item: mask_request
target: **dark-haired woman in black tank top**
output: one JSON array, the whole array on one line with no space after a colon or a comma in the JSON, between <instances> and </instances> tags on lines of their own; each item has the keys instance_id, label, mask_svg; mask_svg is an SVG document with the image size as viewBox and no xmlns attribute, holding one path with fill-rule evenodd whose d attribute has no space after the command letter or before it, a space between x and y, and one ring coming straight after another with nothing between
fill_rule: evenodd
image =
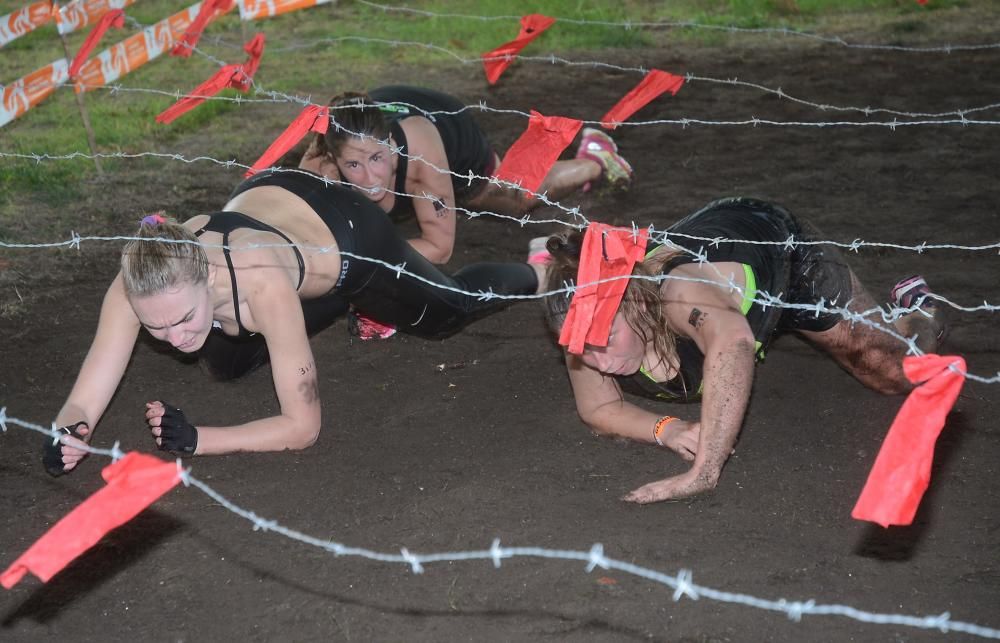
<instances>
[{"instance_id":1,"label":"dark-haired woman in black tank top","mask_svg":"<svg viewBox=\"0 0 1000 643\"><path fill-rule=\"evenodd\" d=\"M455 205L474 211L488 211L517 216L539 206L540 200L524 191L490 182L501 160L462 102L447 94L424 88L400 85L376 88L368 94L346 93L330 100L331 125L325 134L317 134L298 167L327 177L348 182L390 214L413 209L422 234L409 242L432 263L446 263L453 252L456 226ZM585 129L575 158L556 162L537 191L555 201L601 178L617 187L625 187L631 180L632 168L617 152L617 145L602 131Z\"/></svg>"}]
</instances>

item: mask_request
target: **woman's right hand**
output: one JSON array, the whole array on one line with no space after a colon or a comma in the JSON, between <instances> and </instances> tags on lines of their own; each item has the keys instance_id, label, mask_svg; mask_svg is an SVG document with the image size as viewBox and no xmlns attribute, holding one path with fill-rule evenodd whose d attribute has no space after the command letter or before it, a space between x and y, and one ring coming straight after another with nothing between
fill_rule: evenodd
<instances>
[{"instance_id":1,"label":"woman's right hand","mask_svg":"<svg viewBox=\"0 0 1000 643\"><path fill-rule=\"evenodd\" d=\"M86 447L91 431L90 427L85 422L78 422L77 424L59 428L61 432L65 432L65 436L61 438L59 443L53 443L52 438L46 437L43 452L42 462L49 474L55 477L63 475L74 469L89 453L82 447Z\"/></svg>"},{"instance_id":2,"label":"woman's right hand","mask_svg":"<svg viewBox=\"0 0 1000 643\"><path fill-rule=\"evenodd\" d=\"M666 447L676 452L686 461L693 461L697 453L700 435L701 425L700 421L691 422L678 419L671 422L667 425L661 439Z\"/></svg>"}]
</instances>

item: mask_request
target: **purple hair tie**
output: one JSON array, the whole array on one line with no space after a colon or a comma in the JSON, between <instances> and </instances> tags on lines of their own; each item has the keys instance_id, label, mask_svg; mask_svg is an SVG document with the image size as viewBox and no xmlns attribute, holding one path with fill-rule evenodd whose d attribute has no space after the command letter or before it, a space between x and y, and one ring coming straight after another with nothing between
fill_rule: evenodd
<instances>
[{"instance_id":1,"label":"purple hair tie","mask_svg":"<svg viewBox=\"0 0 1000 643\"><path fill-rule=\"evenodd\" d=\"M139 225L146 225L153 226L165 223L166 219L162 215L158 214L151 214L153 215L148 215L142 218Z\"/></svg>"}]
</instances>

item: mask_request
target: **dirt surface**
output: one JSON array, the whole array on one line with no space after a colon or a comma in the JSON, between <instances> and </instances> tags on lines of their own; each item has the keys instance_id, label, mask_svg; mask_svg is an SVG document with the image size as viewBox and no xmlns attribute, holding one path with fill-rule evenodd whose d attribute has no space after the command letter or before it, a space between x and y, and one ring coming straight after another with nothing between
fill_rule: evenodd
<instances>
[{"instance_id":1,"label":"dirt surface","mask_svg":"<svg viewBox=\"0 0 1000 643\"><path fill-rule=\"evenodd\" d=\"M890 422L904 400L869 392L825 357L791 336L778 340L759 369L742 436L716 491L697 500L637 507L618 500L629 489L685 469L671 452L593 437L577 418L561 359L532 304L521 303L439 343L400 336L385 342L358 343L341 322L312 340L320 370L325 425L318 444L306 451L193 459L193 474L242 507L315 537L386 553L483 550L492 543L585 551L602 542L605 555L670 574L689 568L696 584L766 599L811 600L880 613L932 615L1000 628L1000 491L1000 386L968 382L938 442L930 486L913 527L884 530L849 516ZM341 557L258 530L195 489L178 488L44 585L30 578L0 596L0 638L7 640L263 640L884 641L979 640L969 635L860 622L839 616L806 616L798 623L783 614L704 598L674 602L671 588L621 572L586 569L586 562L515 558L496 569L489 560L430 564L418 575L407 566ZM566 200L593 219L664 227L713 198L741 194L773 200L816 222L835 241L978 244L1000 241L999 129L995 126L654 126L620 128L619 145L638 171L634 188L625 195L594 194ZM758 37L720 47L681 47L568 56L765 85L816 103L933 113L1000 102L1000 50L924 54L860 50L790 39ZM91 339L103 290L114 273L113 247L86 243L81 251L10 252L3 267L22 280L20 312L0 319L3 365L0 402L10 416L47 425L69 389ZM152 451L141 417L143 402L161 397L181 406L196 423L235 423L277 410L268 368L235 383L213 383L196 367L144 340L96 435L96 446ZM492 106L595 119L640 79L634 72L522 62L489 89L473 65L431 73L399 67L383 81L415 80ZM39 466L39 435L12 428L0 437L0 561L5 567L61 516L102 485L99 471L108 461L93 457L71 476L51 480ZM87 186L79 228L126 234L140 214L162 207L185 215L219 208L240 172L210 164L134 162L114 177L115 187ZM1000 302L998 252L865 250L851 257L857 273L880 298L902 276L923 273L936 291L965 306ZM892 115L820 110L756 90L692 79L676 97L657 100L635 119L773 120L787 122L888 121ZM475 260L522 257L529 238L558 229L481 218L461 223L453 268ZM1000 334L994 314L956 312L945 352L963 354L973 374L1000 372ZM225 123L274 121L274 130L249 126L244 150L213 150L209 131L168 151L252 161L296 110L252 105ZM506 149L525 126L520 117L485 114L480 119L499 150ZM662 413L694 417L698 406L654 405ZM32 266L45 264L54 276L32 281ZM1000 117L995 109L968 116L988 120ZM39 205L23 203L25 222Z\"/></svg>"}]
</instances>

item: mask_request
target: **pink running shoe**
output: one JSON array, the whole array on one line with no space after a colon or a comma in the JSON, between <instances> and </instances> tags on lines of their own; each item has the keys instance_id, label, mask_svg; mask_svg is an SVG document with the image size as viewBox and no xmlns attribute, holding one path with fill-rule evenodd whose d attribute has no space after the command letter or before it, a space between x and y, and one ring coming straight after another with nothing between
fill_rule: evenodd
<instances>
[{"instance_id":1,"label":"pink running shoe","mask_svg":"<svg viewBox=\"0 0 1000 643\"><path fill-rule=\"evenodd\" d=\"M532 239L529 243L529 248L527 260L527 264L546 264L551 262L552 256L545 247L549 237L545 236Z\"/></svg>"},{"instance_id":2,"label":"pink running shoe","mask_svg":"<svg viewBox=\"0 0 1000 643\"><path fill-rule=\"evenodd\" d=\"M929 296L932 292L923 277L918 274L900 281L891 289L890 296L893 304L901 308L910 308L915 307L931 319L933 331L938 342L943 341L948 334L949 328L945 307L939 306L937 301Z\"/></svg>"},{"instance_id":3,"label":"pink running shoe","mask_svg":"<svg viewBox=\"0 0 1000 643\"><path fill-rule=\"evenodd\" d=\"M896 306L904 308L910 308L914 306L921 307L925 305L929 307L935 306L934 300L926 298L931 292L924 278L918 274L900 281L890 290L890 297L892 301Z\"/></svg>"},{"instance_id":4,"label":"pink running shoe","mask_svg":"<svg viewBox=\"0 0 1000 643\"><path fill-rule=\"evenodd\" d=\"M348 329L350 334L356 336L363 341L375 339L387 339L397 333L396 327L382 324L370 318L365 316L352 308L348 315Z\"/></svg>"},{"instance_id":5,"label":"pink running shoe","mask_svg":"<svg viewBox=\"0 0 1000 643\"><path fill-rule=\"evenodd\" d=\"M612 187L626 189L631 182L634 173L630 164L618 154L618 148L612 138L602 131L595 128L585 128L582 132L582 138L575 157L587 159L597 162L602 167L602 176ZM589 183L583 187L585 192L589 189Z\"/></svg>"}]
</instances>

